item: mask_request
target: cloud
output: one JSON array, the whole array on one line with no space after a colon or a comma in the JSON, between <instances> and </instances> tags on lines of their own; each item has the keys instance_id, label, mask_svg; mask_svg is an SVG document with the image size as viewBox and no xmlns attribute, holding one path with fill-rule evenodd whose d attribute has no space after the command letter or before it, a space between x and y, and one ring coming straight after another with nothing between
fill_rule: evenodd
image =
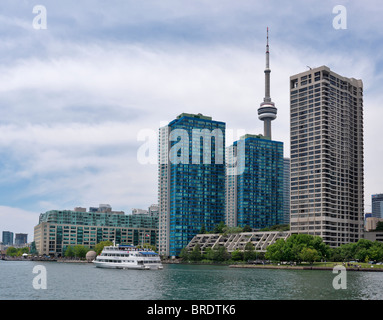
<instances>
[{"instance_id":1,"label":"cloud","mask_svg":"<svg viewBox=\"0 0 383 320\"><path fill-rule=\"evenodd\" d=\"M289 156L289 77L310 67L326 65L339 74L363 79L365 90L366 204L372 192L379 192L379 181L373 173L383 152L374 142L382 135L379 120L382 77L381 35L379 15L374 13L375 2L370 2L364 7L349 3L345 5L348 11L348 29L343 32L332 28L332 9L337 3L329 1L307 5L306 0L276 5L275 1L262 2L204 1L111 1L107 3L89 0L79 3L46 1L48 13L48 29L43 32L34 30L31 26L33 16L31 2L26 2L20 7L7 0L4 12L0 19L6 27L4 46L0 50L0 166L0 205L33 212L109 203L117 210L129 212L132 207L144 208L157 201L157 168L155 164L140 164L137 160L137 150L144 142L136 140L140 130L151 130L156 134L162 122L169 122L182 112L203 113L227 124L227 128L235 132L262 133L263 127L257 116L257 110L264 96L265 38L266 25L270 27L271 61L271 96L278 109L277 119L273 123L273 139L285 142L285 156Z\"/></svg>"},{"instance_id":2,"label":"cloud","mask_svg":"<svg viewBox=\"0 0 383 320\"><path fill-rule=\"evenodd\" d=\"M25 210L18 208L4 206L0 206L0 211L1 231L10 231L16 233L28 233L28 241L32 241L34 232L34 226L38 224L39 213L34 212Z\"/></svg>"}]
</instances>

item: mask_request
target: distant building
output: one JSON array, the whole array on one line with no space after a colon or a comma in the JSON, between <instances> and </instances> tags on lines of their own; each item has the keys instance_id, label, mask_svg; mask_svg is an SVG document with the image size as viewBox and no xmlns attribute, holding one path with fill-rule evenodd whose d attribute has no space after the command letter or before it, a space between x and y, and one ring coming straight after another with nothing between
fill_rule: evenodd
<instances>
[{"instance_id":1,"label":"distant building","mask_svg":"<svg viewBox=\"0 0 383 320\"><path fill-rule=\"evenodd\" d=\"M366 218L365 230L368 231L374 231L376 229L378 222L383 222L383 218L369 217Z\"/></svg>"},{"instance_id":2,"label":"distant building","mask_svg":"<svg viewBox=\"0 0 383 320\"><path fill-rule=\"evenodd\" d=\"M3 231L2 234L2 241L4 246L9 245L13 245L13 240L14 236L13 232L7 231Z\"/></svg>"},{"instance_id":3,"label":"distant building","mask_svg":"<svg viewBox=\"0 0 383 320\"><path fill-rule=\"evenodd\" d=\"M15 245L18 246L23 246L27 244L28 242L27 240L28 234L20 233L16 233L15 236Z\"/></svg>"},{"instance_id":4,"label":"distant building","mask_svg":"<svg viewBox=\"0 0 383 320\"><path fill-rule=\"evenodd\" d=\"M130 244L137 245L147 243L155 246L157 241L158 227L158 216L152 216L145 214L126 215L123 211L112 211L110 206L103 205L98 208L91 207L89 212L70 210L53 210L40 214L39 223L34 229L34 239L37 251L41 254L60 256L64 256L67 246L83 245L91 248L101 241L114 241L118 244Z\"/></svg>"},{"instance_id":5,"label":"distant building","mask_svg":"<svg viewBox=\"0 0 383 320\"><path fill-rule=\"evenodd\" d=\"M372 195L372 216L376 218L383 218L383 194L376 194Z\"/></svg>"}]
</instances>

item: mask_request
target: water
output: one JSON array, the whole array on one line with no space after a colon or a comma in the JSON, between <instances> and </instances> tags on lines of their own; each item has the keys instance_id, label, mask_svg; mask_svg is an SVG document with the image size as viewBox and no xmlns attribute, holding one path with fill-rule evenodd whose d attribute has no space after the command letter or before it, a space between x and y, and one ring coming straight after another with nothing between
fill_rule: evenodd
<instances>
[{"instance_id":1,"label":"water","mask_svg":"<svg viewBox=\"0 0 383 320\"><path fill-rule=\"evenodd\" d=\"M101 299L126 300L273 300L304 300L377 299L383 299L383 272L347 272L347 289L334 290L332 283L335 275L330 271L306 270L235 269L224 266L182 265L164 265L164 270L121 270L96 268L92 264L82 263L71 263L16 261L0 261L0 300L27 300L79 300L84 299L97 300ZM33 268L37 265L45 266L47 274L47 288L38 290L33 287L33 279L38 275L33 272Z\"/></svg>"}]
</instances>

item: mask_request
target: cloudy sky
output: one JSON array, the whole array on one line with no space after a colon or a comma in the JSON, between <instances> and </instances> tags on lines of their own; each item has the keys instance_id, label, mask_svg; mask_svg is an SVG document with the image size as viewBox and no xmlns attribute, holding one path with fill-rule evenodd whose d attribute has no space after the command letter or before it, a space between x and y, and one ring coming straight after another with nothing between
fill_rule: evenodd
<instances>
[{"instance_id":1,"label":"cloudy sky","mask_svg":"<svg viewBox=\"0 0 383 320\"><path fill-rule=\"evenodd\" d=\"M107 202L115 209L130 213L132 208L146 208L157 201L156 139L159 127L172 120L182 112L201 113L225 122L230 132L227 144L243 133L262 133L263 127L257 116L257 109L264 96L264 59L266 27L270 28L271 96L278 109L278 117L273 123L273 139L285 142L285 156L289 157L289 76L325 64L338 74L364 80L365 173L365 209L369 212L372 193L383 193L383 174L381 169L383 125L383 21L383 8L378 1L336 1L182 0L75 0L57 1L1 0L0 13L0 231L9 230L15 233L28 233L30 241L40 213L53 209L72 209L76 206L91 207ZM333 13L335 5L343 5L346 10L346 29L334 29L333 22L339 12ZM47 29L39 29L41 12L32 13L36 4L46 7ZM140 152L148 142L147 163Z\"/></svg>"}]
</instances>

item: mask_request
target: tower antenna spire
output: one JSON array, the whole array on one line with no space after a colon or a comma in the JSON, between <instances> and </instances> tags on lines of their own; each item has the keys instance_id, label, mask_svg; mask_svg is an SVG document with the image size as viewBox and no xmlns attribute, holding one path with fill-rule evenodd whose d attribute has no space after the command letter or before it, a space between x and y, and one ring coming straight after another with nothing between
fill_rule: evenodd
<instances>
[{"instance_id":1,"label":"tower antenna spire","mask_svg":"<svg viewBox=\"0 0 383 320\"><path fill-rule=\"evenodd\" d=\"M271 100L270 93L270 75L271 71L269 61L269 29L267 26L266 56L266 67L264 71L265 75L265 96L258 110L258 118L264 122L264 137L271 139L271 121L275 119L277 113L277 109L274 104Z\"/></svg>"}]
</instances>

